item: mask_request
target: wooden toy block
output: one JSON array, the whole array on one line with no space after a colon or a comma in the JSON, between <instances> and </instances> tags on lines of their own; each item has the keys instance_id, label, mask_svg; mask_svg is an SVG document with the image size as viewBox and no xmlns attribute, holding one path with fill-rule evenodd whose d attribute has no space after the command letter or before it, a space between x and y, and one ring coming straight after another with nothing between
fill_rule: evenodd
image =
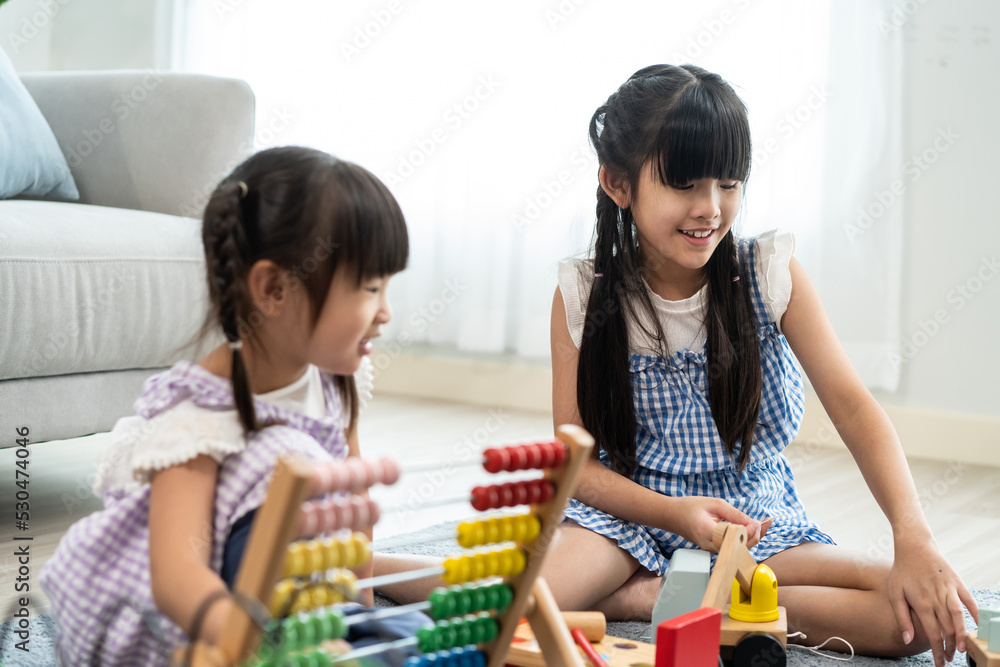
<instances>
[{"instance_id":1,"label":"wooden toy block","mask_svg":"<svg viewBox=\"0 0 1000 667\"><path fill-rule=\"evenodd\" d=\"M592 632L585 630L584 634L591 643L592 647L610 667L655 667L655 648L652 644L602 634L596 639ZM507 653L507 663L519 667L552 667L563 664L546 658L528 622L522 622L517 628ZM563 612L564 619L570 627L574 627L573 612ZM583 651L577 647L583 665L591 665L590 661L585 659Z\"/></svg>"},{"instance_id":2,"label":"wooden toy block","mask_svg":"<svg viewBox=\"0 0 1000 667\"><path fill-rule=\"evenodd\" d=\"M980 609L978 619L979 625L977 634L980 639L991 643L998 638L992 633L991 621L1000 617L1000 608L987 608L985 609Z\"/></svg>"},{"instance_id":3,"label":"wooden toy block","mask_svg":"<svg viewBox=\"0 0 1000 667\"><path fill-rule=\"evenodd\" d=\"M652 627L658 627L663 622L699 608L710 578L711 559L709 552L689 549L677 549L671 557L667 573L663 577L659 596L653 610Z\"/></svg>"},{"instance_id":4,"label":"wooden toy block","mask_svg":"<svg viewBox=\"0 0 1000 667\"><path fill-rule=\"evenodd\" d=\"M710 607L695 610L660 623L657 627L655 667L717 667L719 658L720 625L722 614L720 610Z\"/></svg>"},{"instance_id":5,"label":"wooden toy block","mask_svg":"<svg viewBox=\"0 0 1000 667\"><path fill-rule=\"evenodd\" d=\"M977 636L977 632L970 632L967 637L967 662L970 667L1000 667L1000 651L989 650L988 641ZM994 619L991 623L990 633L1000 628L1000 624L996 623L998 619ZM983 625L981 617L980 629Z\"/></svg>"}]
</instances>

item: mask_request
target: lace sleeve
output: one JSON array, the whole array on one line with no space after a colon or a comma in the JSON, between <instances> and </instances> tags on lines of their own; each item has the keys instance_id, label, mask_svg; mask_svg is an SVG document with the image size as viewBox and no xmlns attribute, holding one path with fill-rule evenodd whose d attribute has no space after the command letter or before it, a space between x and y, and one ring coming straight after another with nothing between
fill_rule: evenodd
<instances>
[{"instance_id":1,"label":"lace sleeve","mask_svg":"<svg viewBox=\"0 0 1000 667\"><path fill-rule=\"evenodd\" d=\"M795 242L793 233L776 229L760 234L757 238L756 268L762 295L771 321L775 322L780 332L780 321L786 310L791 296L792 285L789 264L795 248Z\"/></svg>"},{"instance_id":2,"label":"lace sleeve","mask_svg":"<svg viewBox=\"0 0 1000 667\"><path fill-rule=\"evenodd\" d=\"M586 317L586 313L592 282L585 282L585 275L593 275L592 262L580 260L565 260L558 263L558 283L565 307L568 329L572 339L577 348L581 346Z\"/></svg>"}]
</instances>

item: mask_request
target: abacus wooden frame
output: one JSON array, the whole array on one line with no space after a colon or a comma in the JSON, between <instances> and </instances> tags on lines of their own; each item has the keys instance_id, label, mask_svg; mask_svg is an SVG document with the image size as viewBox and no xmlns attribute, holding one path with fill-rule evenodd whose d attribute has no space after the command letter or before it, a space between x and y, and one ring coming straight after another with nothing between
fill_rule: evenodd
<instances>
[{"instance_id":1,"label":"abacus wooden frame","mask_svg":"<svg viewBox=\"0 0 1000 667\"><path fill-rule=\"evenodd\" d=\"M542 523L539 535L531 544L522 546L526 553L526 564L523 572L507 581L514 590L513 600L500 620L498 636L484 651L489 657L487 667L502 667L519 620L526 613L543 653L552 663L572 667L583 667L582 658L543 580L538 576L550 543L562 519L562 514L594 447L594 440L588 432L575 425L567 424L556 428L556 435L568 448L568 457L561 468L545 470L544 475L554 486L554 494L546 504L531 507ZM280 460L275 470L265 501L255 517L243 562L233 588L267 605L281 573L288 545L295 536L297 512L306 499L314 465L301 458L290 457ZM191 667L230 667L251 654L260 642L261 630L245 611L235 606L227 619L225 631L217 647L198 642L192 651ZM186 647L175 652L174 663L182 665L187 652Z\"/></svg>"}]
</instances>

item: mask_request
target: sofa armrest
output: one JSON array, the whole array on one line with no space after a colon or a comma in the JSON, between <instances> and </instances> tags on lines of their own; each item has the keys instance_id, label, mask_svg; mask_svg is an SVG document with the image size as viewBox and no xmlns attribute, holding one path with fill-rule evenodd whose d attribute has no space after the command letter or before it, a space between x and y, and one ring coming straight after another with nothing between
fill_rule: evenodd
<instances>
[{"instance_id":1,"label":"sofa armrest","mask_svg":"<svg viewBox=\"0 0 1000 667\"><path fill-rule=\"evenodd\" d=\"M70 167L84 203L173 214L200 218L206 199L220 179L253 151L255 100L250 87L241 80L202 75L149 71L42 72L19 75L50 125Z\"/></svg>"}]
</instances>

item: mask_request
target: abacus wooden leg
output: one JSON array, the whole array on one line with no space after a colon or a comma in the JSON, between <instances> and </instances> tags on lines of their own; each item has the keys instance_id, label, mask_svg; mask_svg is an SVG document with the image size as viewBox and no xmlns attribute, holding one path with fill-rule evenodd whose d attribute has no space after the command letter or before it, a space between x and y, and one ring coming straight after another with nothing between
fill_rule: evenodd
<instances>
[{"instance_id":1,"label":"abacus wooden leg","mask_svg":"<svg viewBox=\"0 0 1000 667\"><path fill-rule=\"evenodd\" d=\"M562 618L557 605L544 579L537 577L532 589L534 608L526 617L545 656L550 663L568 667L583 667L583 661L569 631Z\"/></svg>"}]
</instances>

